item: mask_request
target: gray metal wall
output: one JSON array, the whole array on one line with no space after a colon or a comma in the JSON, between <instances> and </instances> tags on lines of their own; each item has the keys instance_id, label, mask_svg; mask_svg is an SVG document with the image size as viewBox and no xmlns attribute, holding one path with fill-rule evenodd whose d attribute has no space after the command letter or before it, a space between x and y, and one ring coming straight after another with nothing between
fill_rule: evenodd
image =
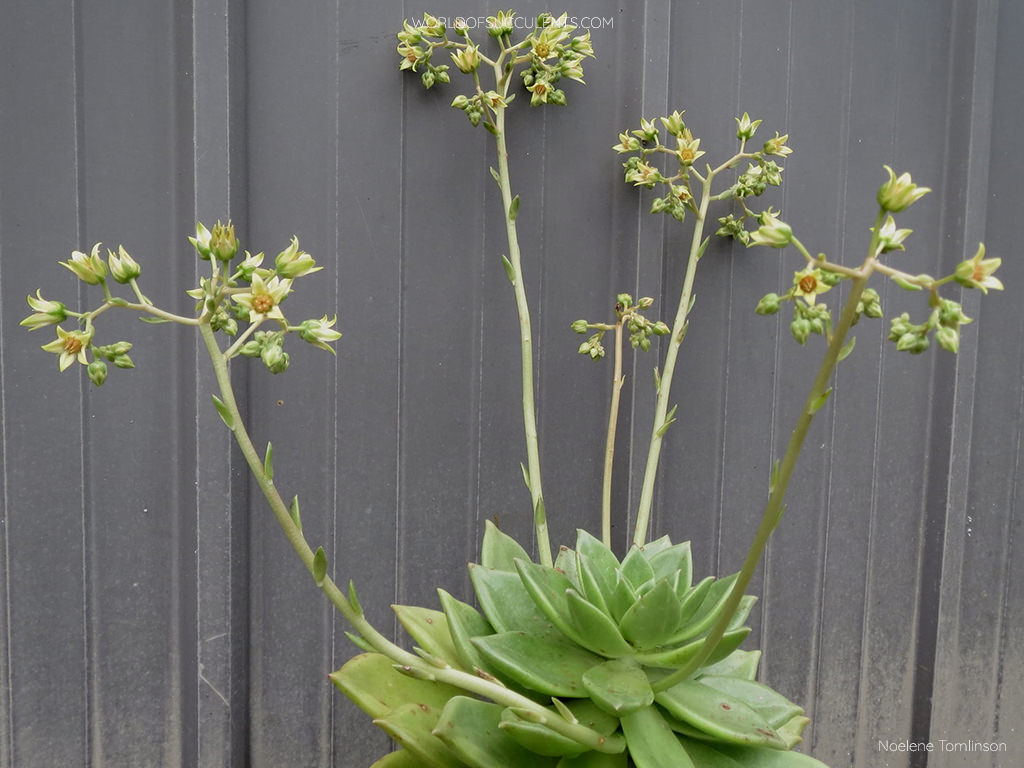
<instances>
[{"instance_id":1,"label":"gray metal wall","mask_svg":"<svg viewBox=\"0 0 1024 768\"><path fill-rule=\"evenodd\" d=\"M473 559L485 518L529 541L528 496L519 477L522 449L514 304L499 261L504 245L489 136L446 107L456 89L431 94L398 73L394 32L420 5L220 0L111 2L7 1L0 8L0 398L3 508L0 531L0 766L367 766L388 743L325 679L353 650L248 480L208 402L213 377L189 332L104 315L103 333L135 341L135 372L115 372L99 392L37 349L50 334L17 327L34 288L72 303L87 293L56 261L99 240L123 244L144 263L143 287L157 303L187 312L196 267L185 238L194 220L232 216L248 248L275 253L293 232L327 269L288 303L293 314L340 313L339 357L295 348L288 375L235 366L258 444L273 438L281 491L301 494L306 534L329 551L336 579L353 578L377 626L394 629L389 602L433 603L436 585L467 596L466 560ZM841 367L832 404L818 417L755 591L762 596L753 641L766 648L764 676L813 715L807 748L832 766L1015 766L1024 763L1024 655L1019 482L1022 355L1019 136L1024 4L1013 0L599 2L566 9L600 18L585 87L569 87L567 109L512 109L510 146L539 362L538 390L547 505L556 543L598 524L600 472L609 369L577 358L571 320L605 316L616 291L656 296L664 317L674 305L690 229L646 212L650 201L624 185L611 146L624 128L680 107L712 158L732 150L733 116L745 110L792 138L785 191L774 199L810 246L854 261L863 251L884 162L936 190L900 221L917 230L899 264L911 272L949 270L983 239L1004 264L1005 295L964 295L968 325L958 359L938 350L910 359L883 341L888 323L862 322L855 355ZM680 420L670 433L656 505L655 531L693 540L701 573L736 570L760 512L770 463L787 437L820 352L792 344L785 324L752 315L758 296L786 282L796 257L714 242L698 273L697 304L676 386ZM634 510L652 412L651 354L630 365L617 463L616 509ZM1005 741L1008 753L922 756L879 753L878 739ZM427 9L445 15L485 16L496 8L447 0ZM924 309L892 285L879 287L888 310ZM621 549L630 528L624 519L614 534Z\"/></svg>"}]
</instances>

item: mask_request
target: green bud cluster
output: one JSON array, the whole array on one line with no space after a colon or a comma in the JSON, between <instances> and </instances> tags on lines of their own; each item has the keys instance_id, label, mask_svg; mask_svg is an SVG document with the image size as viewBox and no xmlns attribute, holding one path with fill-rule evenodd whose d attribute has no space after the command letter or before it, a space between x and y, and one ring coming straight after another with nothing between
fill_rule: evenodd
<instances>
[{"instance_id":1,"label":"green bud cluster","mask_svg":"<svg viewBox=\"0 0 1024 768\"><path fill-rule=\"evenodd\" d=\"M446 24L427 13L418 27L406 22L397 36L400 42L397 51L401 58L400 69L416 72L422 67L421 82L428 89L439 83L450 83L449 65L434 66L432 59L438 49L447 50L456 69L475 78L473 92L453 98L451 106L462 111L473 126L482 124L493 132L495 128L494 115L513 101L514 95L508 93L509 77L517 65L524 65L519 73L533 107L544 104L565 105L566 95L557 85L563 78L583 82L583 61L594 56L589 33L573 36L576 27L568 23L567 13L558 17L545 12L538 16L530 34L516 44L510 40L517 26L514 11L508 9L488 18L488 33L500 46L499 56L492 61L471 38L465 21L457 18L453 30L458 39L449 39ZM486 91L479 83L479 71L485 64L495 71L495 87Z\"/></svg>"},{"instance_id":2,"label":"green bud cluster","mask_svg":"<svg viewBox=\"0 0 1024 768\"><path fill-rule=\"evenodd\" d=\"M663 336L671 331L663 321L651 321L640 313L653 305L654 299L650 297L643 297L635 302L630 294L622 293L617 295L614 309L618 325L622 324L629 332L629 340L632 347L644 351L650 348L651 336ZM578 347L578 353L589 357L594 360L598 360L605 356L605 350L601 342L605 333L615 329L616 325L597 323L591 324L582 318L571 323L571 328L575 333L584 334L594 327L598 331Z\"/></svg>"},{"instance_id":3,"label":"green bud cluster","mask_svg":"<svg viewBox=\"0 0 1024 768\"><path fill-rule=\"evenodd\" d=\"M894 342L898 350L918 354L927 350L930 344L928 335L932 335L940 347L954 353L958 351L960 336L960 327L973 321L964 314L960 303L953 300L941 298L935 301L930 317L923 323L915 324L910 321L909 314L905 312L891 321L891 329L887 339Z\"/></svg>"}]
</instances>

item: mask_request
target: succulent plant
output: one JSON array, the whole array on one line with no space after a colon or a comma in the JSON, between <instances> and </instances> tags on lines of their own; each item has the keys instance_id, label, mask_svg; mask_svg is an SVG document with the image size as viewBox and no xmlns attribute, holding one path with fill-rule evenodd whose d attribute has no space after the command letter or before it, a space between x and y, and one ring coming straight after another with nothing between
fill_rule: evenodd
<instances>
[{"instance_id":1,"label":"succulent plant","mask_svg":"<svg viewBox=\"0 0 1024 768\"><path fill-rule=\"evenodd\" d=\"M442 610L394 605L396 616L416 644L417 653L440 670L449 667L475 673L547 706L549 717L582 724L601 734L603 752L553 731L537 712L466 696L463 691L372 651L355 657L330 677L337 686L403 747L373 764L375 768L434 767L670 768L809 767L823 764L791 750L808 721L800 707L755 679L760 653L738 649L751 630L743 624L756 599L745 595L726 632L704 665L681 681L669 677L692 661L724 606L736 576L693 582L690 542L673 544L667 536L631 550L621 561L599 539L579 530L575 549L562 547L553 568L532 562L523 547L488 521L479 565L469 567L480 610L439 589Z\"/></svg>"}]
</instances>

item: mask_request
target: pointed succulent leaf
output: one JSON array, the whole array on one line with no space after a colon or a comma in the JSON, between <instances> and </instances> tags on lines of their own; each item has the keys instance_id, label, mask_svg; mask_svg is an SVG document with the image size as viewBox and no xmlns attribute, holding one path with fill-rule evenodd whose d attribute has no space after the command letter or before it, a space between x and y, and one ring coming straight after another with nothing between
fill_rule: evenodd
<instances>
[{"instance_id":1,"label":"pointed succulent leaf","mask_svg":"<svg viewBox=\"0 0 1024 768\"><path fill-rule=\"evenodd\" d=\"M616 581L609 602L609 607L612 616L617 622L621 621L626 612L637 602L638 595L624 575L621 572L616 574Z\"/></svg>"},{"instance_id":2,"label":"pointed succulent leaf","mask_svg":"<svg viewBox=\"0 0 1024 768\"><path fill-rule=\"evenodd\" d=\"M562 708L568 710L576 722L597 732L604 736L610 736L620 727L618 718L606 712L599 707L591 699L572 699L562 704L556 698L552 701L560 703Z\"/></svg>"},{"instance_id":3,"label":"pointed succulent leaf","mask_svg":"<svg viewBox=\"0 0 1024 768\"><path fill-rule=\"evenodd\" d=\"M403 749L399 749L384 756L373 763L369 768L428 768L428 764L421 761L409 752Z\"/></svg>"},{"instance_id":4,"label":"pointed succulent leaf","mask_svg":"<svg viewBox=\"0 0 1024 768\"><path fill-rule=\"evenodd\" d=\"M571 621L580 639L579 643L588 649L606 658L615 658L633 653L633 649L624 638L615 623L604 612L582 597L573 589L567 592L567 602Z\"/></svg>"},{"instance_id":5,"label":"pointed succulent leaf","mask_svg":"<svg viewBox=\"0 0 1024 768\"><path fill-rule=\"evenodd\" d=\"M590 561L595 570L603 576L607 584L614 584L614 574L619 567L619 561L608 547L603 544L600 540L580 528L577 533L576 550L586 556Z\"/></svg>"},{"instance_id":6,"label":"pointed succulent leaf","mask_svg":"<svg viewBox=\"0 0 1024 768\"><path fill-rule=\"evenodd\" d=\"M775 729L787 744L790 750L802 741L802 732L810 722L810 718L799 714Z\"/></svg>"},{"instance_id":7,"label":"pointed succulent leaf","mask_svg":"<svg viewBox=\"0 0 1024 768\"><path fill-rule=\"evenodd\" d=\"M554 636L541 636L519 631L474 638L472 642L480 651L487 662L506 676L526 687L549 696L570 697L580 697L585 696L582 680L583 673L592 667L602 663L604 659L567 640Z\"/></svg>"},{"instance_id":8,"label":"pointed succulent leaf","mask_svg":"<svg viewBox=\"0 0 1024 768\"><path fill-rule=\"evenodd\" d=\"M357 634L349 631L345 631L345 635L352 643L365 652L375 652L373 647L363 638Z\"/></svg>"},{"instance_id":9,"label":"pointed succulent leaf","mask_svg":"<svg viewBox=\"0 0 1024 768\"><path fill-rule=\"evenodd\" d=\"M531 598L517 573L493 570L470 564L471 580L483 613L497 632L507 632L519 630L543 634L549 634L557 632Z\"/></svg>"},{"instance_id":10,"label":"pointed succulent leaf","mask_svg":"<svg viewBox=\"0 0 1024 768\"><path fill-rule=\"evenodd\" d=\"M460 692L457 688L441 683L418 680L395 671L391 660L380 653L367 653L355 656L340 669L329 676L335 686L366 713L375 718L383 717L393 710L408 702L415 702L439 713L448 699Z\"/></svg>"},{"instance_id":11,"label":"pointed succulent leaf","mask_svg":"<svg viewBox=\"0 0 1024 768\"><path fill-rule=\"evenodd\" d=\"M762 715L749 706L742 700L694 680L686 680L665 691L656 694L656 700L670 715L691 725L718 739L732 743L753 746L769 746L779 749L787 749L786 743L775 731Z\"/></svg>"},{"instance_id":12,"label":"pointed succulent leaf","mask_svg":"<svg viewBox=\"0 0 1024 768\"><path fill-rule=\"evenodd\" d=\"M273 482L273 451L272 444L268 442L264 462L264 474L267 480Z\"/></svg>"},{"instance_id":13,"label":"pointed succulent leaf","mask_svg":"<svg viewBox=\"0 0 1024 768\"><path fill-rule=\"evenodd\" d=\"M743 747L717 743L708 744L685 738L681 740L693 758L696 768L828 768L825 764L805 754L762 747Z\"/></svg>"},{"instance_id":14,"label":"pointed succulent leaf","mask_svg":"<svg viewBox=\"0 0 1024 768\"><path fill-rule=\"evenodd\" d=\"M741 599L737 608L727 626L727 631L737 629L743 626L743 625L757 601L757 596L745 595Z\"/></svg>"},{"instance_id":15,"label":"pointed succulent leaf","mask_svg":"<svg viewBox=\"0 0 1024 768\"><path fill-rule=\"evenodd\" d=\"M709 630L721 611L738 576L737 573L713 582L699 608L681 627L680 631L672 638L672 642L680 642L699 635Z\"/></svg>"},{"instance_id":16,"label":"pointed succulent leaf","mask_svg":"<svg viewBox=\"0 0 1024 768\"><path fill-rule=\"evenodd\" d=\"M576 557L576 552L564 546L561 546L558 554L555 560L554 568L564 574L569 580L575 588L579 589L579 579L577 574Z\"/></svg>"},{"instance_id":17,"label":"pointed succulent leaf","mask_svg":"<svg viewBox=\"0 0 1024 768\"><path fill-rule=\"evenodd\" d=\"M461 765L455 752L432 733L443 710L440 708L424 707L420 702L410 701L394 709L385 716L374 720L374 724L381 728L407 751L424 765L433 768L456 768Z\"/></svg>"},{"instance_id":18,"label":"pointed succulent leaf","mask_svg":"<svg viewBox=\"0 0 1024 768\"><path fill-rule=\"evenodd\" d=\"M322 586L326 578L327 566L327 560L326 555L322 547L318 547L314 555L312 573L314 581L318 587Z\"/></svg>"},{"instance_id":19,"label":"pointed succulent leaf","mask_svg":"<svg viewBox=\"0 0 1024 768\"><path fill-rule=\"evenodd\" d=\"M503 253L502 258L502 262L507 276L510 282L513 286L516 284L516 272L514 267L507 257ZM529 488L528 476L527 479L527 485ZM525 473L525 467L524 469L524 475Z\"/></svg>"},{"instance_id":20,"label":"pointed succulent leaf","mask_svg":"<svg viewBox=\"0 0 1024 768\"><path fill-rule=\"evenodd\" d=\"M445 615L452 643L464 668L469 669L480 668L488 671L480 654L471 641L472 637L494 634L489 622L471 606L458 600L440 588L438 592Z\"/></svg>"},{"instance_id":21,"label":"pointed succulent leaf","mask_svg":"<svg viewBox=\"0 0 1024 768\"><path fill-rule=\"evenodd\" d=\"M514 559L519 558L529 561L530 559L524 548L510 536L501 531L491 520L486 520L485 525L485 531L481 551L481 565L486 568L511 572L515 572Z\"/></svg>"},{"instance_id":22,"label":"pointed succulent leaf","mask_svg":"<svg viewBox=\"0 0 1024 768\"><path fill-rule=\"evenodd\" d=\"M657 539L644 544L641 550L647 559L650 560L657 554L671 547L672 545L670 537L667 534Z\"/></svg>"},{"instance_id":23,"label":"pointed succulent leaf","mask_svg":"<svg viewBox=\"0 0 1024 768\"><path fill-rule=\"evenodd\" d=\"M518 215L520 204L520 199L518 194L512 200L509 206L508 213L508 217L510 221L515 221Z\"/></svg>"},{"instance_id":24,"label":"pointed succulent leaf","mask_svg":"<svg viewBox=\"0 0 1024 768\"><path fill-rule=\"evenodd\" d=\"M212 395L213 402L218 413L222 419L225 425L228 429L233 430L234 422L234 418L226 404L215 395Z\"/></svg>"},{"instance_id":25,"label":"pointed succulent leaf","mask_svg":"<svg viewBox=\"0 0 1024 768\"><path fill-rule=\"evenodd\" d=\"M557 763L557 768L627 768L628 762L628 756L625 751L617 754L611 754L592 751L573 757L564 757Z\"/></svg>"},{"instance_id":26,"label":"pointed succulent leaf","mask_svg":"<svg viewBox=\"0 0 1024 768\"><path fill-rule=\"evenodd\" d=\"M621 572L635 591L640 592L646 591L647 584L654 580L654 571L642 549L634 545L629 550L620 567Z\"/></svg>"},{"instance_id":27,"label":"pointed succulent leaf","mask_svg":"<svg viewBox=\"0 0 1024 768\"><path fill-rule=\"evenodd\" d=\"M675 731L683 736L680 740L693 762L695 768L746 768L743 764L738 763L730 757L718 750L722 745L718 743L708 743L705 735L698 731L694 731L687 725L666 715L667 720Z\"/></svg>"},{"instance_id":28,"label":"pointed succulent leaf","mask_svg":"<svg viewBox=\"0 0 1024 768\"><path fill-rule=\"evenodd\" d=\"M595 568L588 557L581 552L576 552L576 572L579 585L582 593L588 601L610 616L611 612L608 605L614 585L614 571L612 571L612 580L606 583L604 573Z\"/></svg>"},{"instance_id":29,"label":"pointed succulent leaf","mask_svg":"<svg viewBox=\"0 0 1024 768\"><path fill-rule=\"evenodd\" d=\"M715 690L733 697L741 701L761 715L771 728L778 728L786 724L793 718L804 714L804 710L768 686L757 682L728 677L703 675L698 682Z\"/></svg>"},{"instance_id":30,"label":"pointed succulent leaf","mask_svg":"<svg viewBox=\"0 0 1024 768\"><path fill-rule=\"evenodd\" d=\"M682 595L681 612L681 619L683 626L694 616L706 597L708 592L715 581L714 577L709 576L694 585ZM682 588L681 583L678 587Z\"/></svg>"},{"instance_id":31,"label":"pointed succulent leaf","mask_svg":"<svg viewBox=\"0 0 1024 768\"><path fill-rule=\"evenodd\" d=\"M640 709L623 717L621 722L628 749L636 768L664 768L668 766L675 768L694 768L694 764L687 752L662 716L658 708L653 706Z\"/></svg>"},{"instance_id":32,"label":"pointed succulent leaf","mask_svg":"<svg viewBox=\"0 0 1024 768\"><path fill-rule=\"evenodd\" d=\"M651 706L654 700L654 694L643 670L635 660L628 658L611 660L590 669L583 675L583 684L595 704L609 714L619 717L642 708Z\"/></svg>"},{"instance_id":33,"label":"pointed succulent leaf","mask_svg":"<svg viewBox=\"0 0 1024 768\"><path fill-rule=\"evenodd\" d=\"M451 699L442 713L434 733L436 737L452 750L465 765L471 768L494 768L499 765L505 768L555 768L556 759L536 756L522 746L514 739L502 731L500 727L503 708L499 705L463 696L458 696Z\"/></svg>"},{"instance_id":34,"label":"pointed succulent leaf","mask_svg":"<svg viewBox=\"0 0 1024 768\"><path fill-rule=\"evenodd\" d=\"M652 556L649 555L649 561L654 572L655 579L659 580L668 577L675 571L679 571L681 575L678 591L684 592L690 589L692 578L692 570L691 547L690 542L682 542L658 552Z\"/></svg>"},{"instance_id":35,"label":"pointed succulent leaf","mask_svg":"<svg viewBox=\"0 0 1024 768\"><path fill-rule=\"evenodd\" d=\"M434 657L442 659L452 666L461 667L459 656L453 643L445 614L436 610L415 606L391 605L399 621L418 646Z\"/></svg>"},{"instance_id":36,"label":"pointed succulent leaf","mask_svg":"<svg viewBox=\"0 0 1024 768\"><path fill-rule=\"evenodd\" d=\"M501 714L499 729L534 754L545 756L574 756L586 751L587 747L574 740L557 733L546 726L521 717L512 708L506 708Z\"/></svg>"},{"instance_id":37,"label":"pointed succulent leaf","mask_svg":"<svg viewBox=\"0 0 1024 768\"><path fill-rule=\"evenodd\" d=\"M659 582L649 591L641 596L626 612L619 623L619 628L626 639L634 646L641 649L653 648L666 642L678 628L681 614L679 601L668 579L666 579Z\"/></svg>"},{"instance_id":38,"label":"pointed succulent leaf","mask_svg":"<svg viewBox=\"0 0 1024 768\"><path fill-rule=\"evenodd\" d=\"M295 495L289 509L289 514L296 527L301 531L302 529L300 510L298 496Z\"/></svg>"},{"instance_id":39,"label":"pointed succulent leaf","mask_svg":"<svg viewBox=\"0 0 1024 768\"><path fill-rule=\"evenodd\" d=\"M703 639L696 639L687 644L662 651L656 651L637 654L637 658L646 666L650 667L668 669L677 669L686 665L699 652L703 645ZM725 658L734 651L750 633L750 627L745 627L725 633L706 664L713 664Z\"/></svg>"},{"instance_id":40,"label":"pointed succulent leaf","mask_svg":"<svg viewBox=\"0 0 1024 768\"><path fill-rule=\"evenodd\" d=\"M761 650L746 651L742 650L735 650L719 662L703 667L701 672L706 675L712 675L720 677L729 677L747 680L755 680L761 655Z\"/></svg>"},{"instance_id":41,"label":"pointed succulent leaf","mask_svg":"<svg viewBox=\"0 0 1024 768\"><path fill-rule=\"evenodd\" d=\"M565 635L575 642L580 643L581 639L573 624L568 605L566 593L573 588L567 577L553 568L546 567L517 558L515 564L526 590L536 605L552 624Z\"/></svg>"}]
</instances>

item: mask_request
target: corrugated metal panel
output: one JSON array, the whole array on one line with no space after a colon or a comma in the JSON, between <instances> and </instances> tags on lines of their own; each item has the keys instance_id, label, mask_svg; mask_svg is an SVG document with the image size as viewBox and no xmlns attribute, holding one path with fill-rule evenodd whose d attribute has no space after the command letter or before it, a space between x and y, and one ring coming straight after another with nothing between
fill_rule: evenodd
<instances>
[{"instance_id":1,"label":"corrugated metal panel","mask_svg":"<svg viewBox=\"0 0 1024 768\"><path fill-rule=\"evenodd\" d=\"M4 508L0 530L0 765L363 766L389 745L324 677L352 653L343 631L280 534L206 402L213 380L189 334L105 316L102 332L136 341L136 372L113 375L99 392L71 372L61 376L19 326L25 294L37 288L67 301L87 295L53 262L98 240L123 244L143 261L146 293L185 312L194 272L185 237L194 218L234 217L247 247L274 255L294 232L327 270L289 302L290 314L341 314L338 358L296 348L287 376L235 366L258 446L273 439L282 494L300 493L306 536L329 551L335 579L354 579L374 624L397 635L390 602L434 604L437 585L463 596L485 518L530 541L529 499L521 484L522 434L514 305L503 271L500 201L485 169L495 162L489 136L446 107L456 89L431 94L397 72L393 32L420 7L198 0L189 6L159 0L109 7L43 0L0 8L0 378ZM793 138L784 191L774 197L808 246L852 262L861 257L882 162L907 170L936 192L902 218L916 233L900 265L912 272L949 270L983 239L1004 262L1005 295L965 296L969 325L957 360L940 352L909 360L883 341L888 325L864 321L854 357L840 369L834 400L816 422L756 590L764 599L754 620L768 681L812 711L808 749L833 766L1015 766L1023 759L1019 559L1022 333L1014 308L1024 271L1013 258L1012 221L1022 202L1011 141L1020 118L1020 4L950 0L887 3L780 0L622 4L601 0L569 12L598 18L586 87L569 87L567 109L512 108L509 146L535 336L545 495L555 543L571 541L576 526L596 529L609 371L577 357L570 321L607 315L615 292L655 296L662 318L672 314L691 230L648 212L649 197L624 186L610 145L627 125L680 108L712 157L731 148L732 116L745 111ZM792 344L785 324L752 315L758 296L786 282L791 259L714 242L699 268L696 306L676 384L680 421L670 432L655 509L655 531L693 540L701 573L736 570L760 514L769 466L786 441L818 354ZM614 500L624 516L635 511L651 422L653 353L628 364ZM1005 741L1004 754L886 754L878 740ZM447 1L429 9L442 15L486 16L495 9ZM916 299L889 285L881 297L890 315ZM623 519L614 536L623 549L631 530Z\"/></svg>"}]
</instances>

